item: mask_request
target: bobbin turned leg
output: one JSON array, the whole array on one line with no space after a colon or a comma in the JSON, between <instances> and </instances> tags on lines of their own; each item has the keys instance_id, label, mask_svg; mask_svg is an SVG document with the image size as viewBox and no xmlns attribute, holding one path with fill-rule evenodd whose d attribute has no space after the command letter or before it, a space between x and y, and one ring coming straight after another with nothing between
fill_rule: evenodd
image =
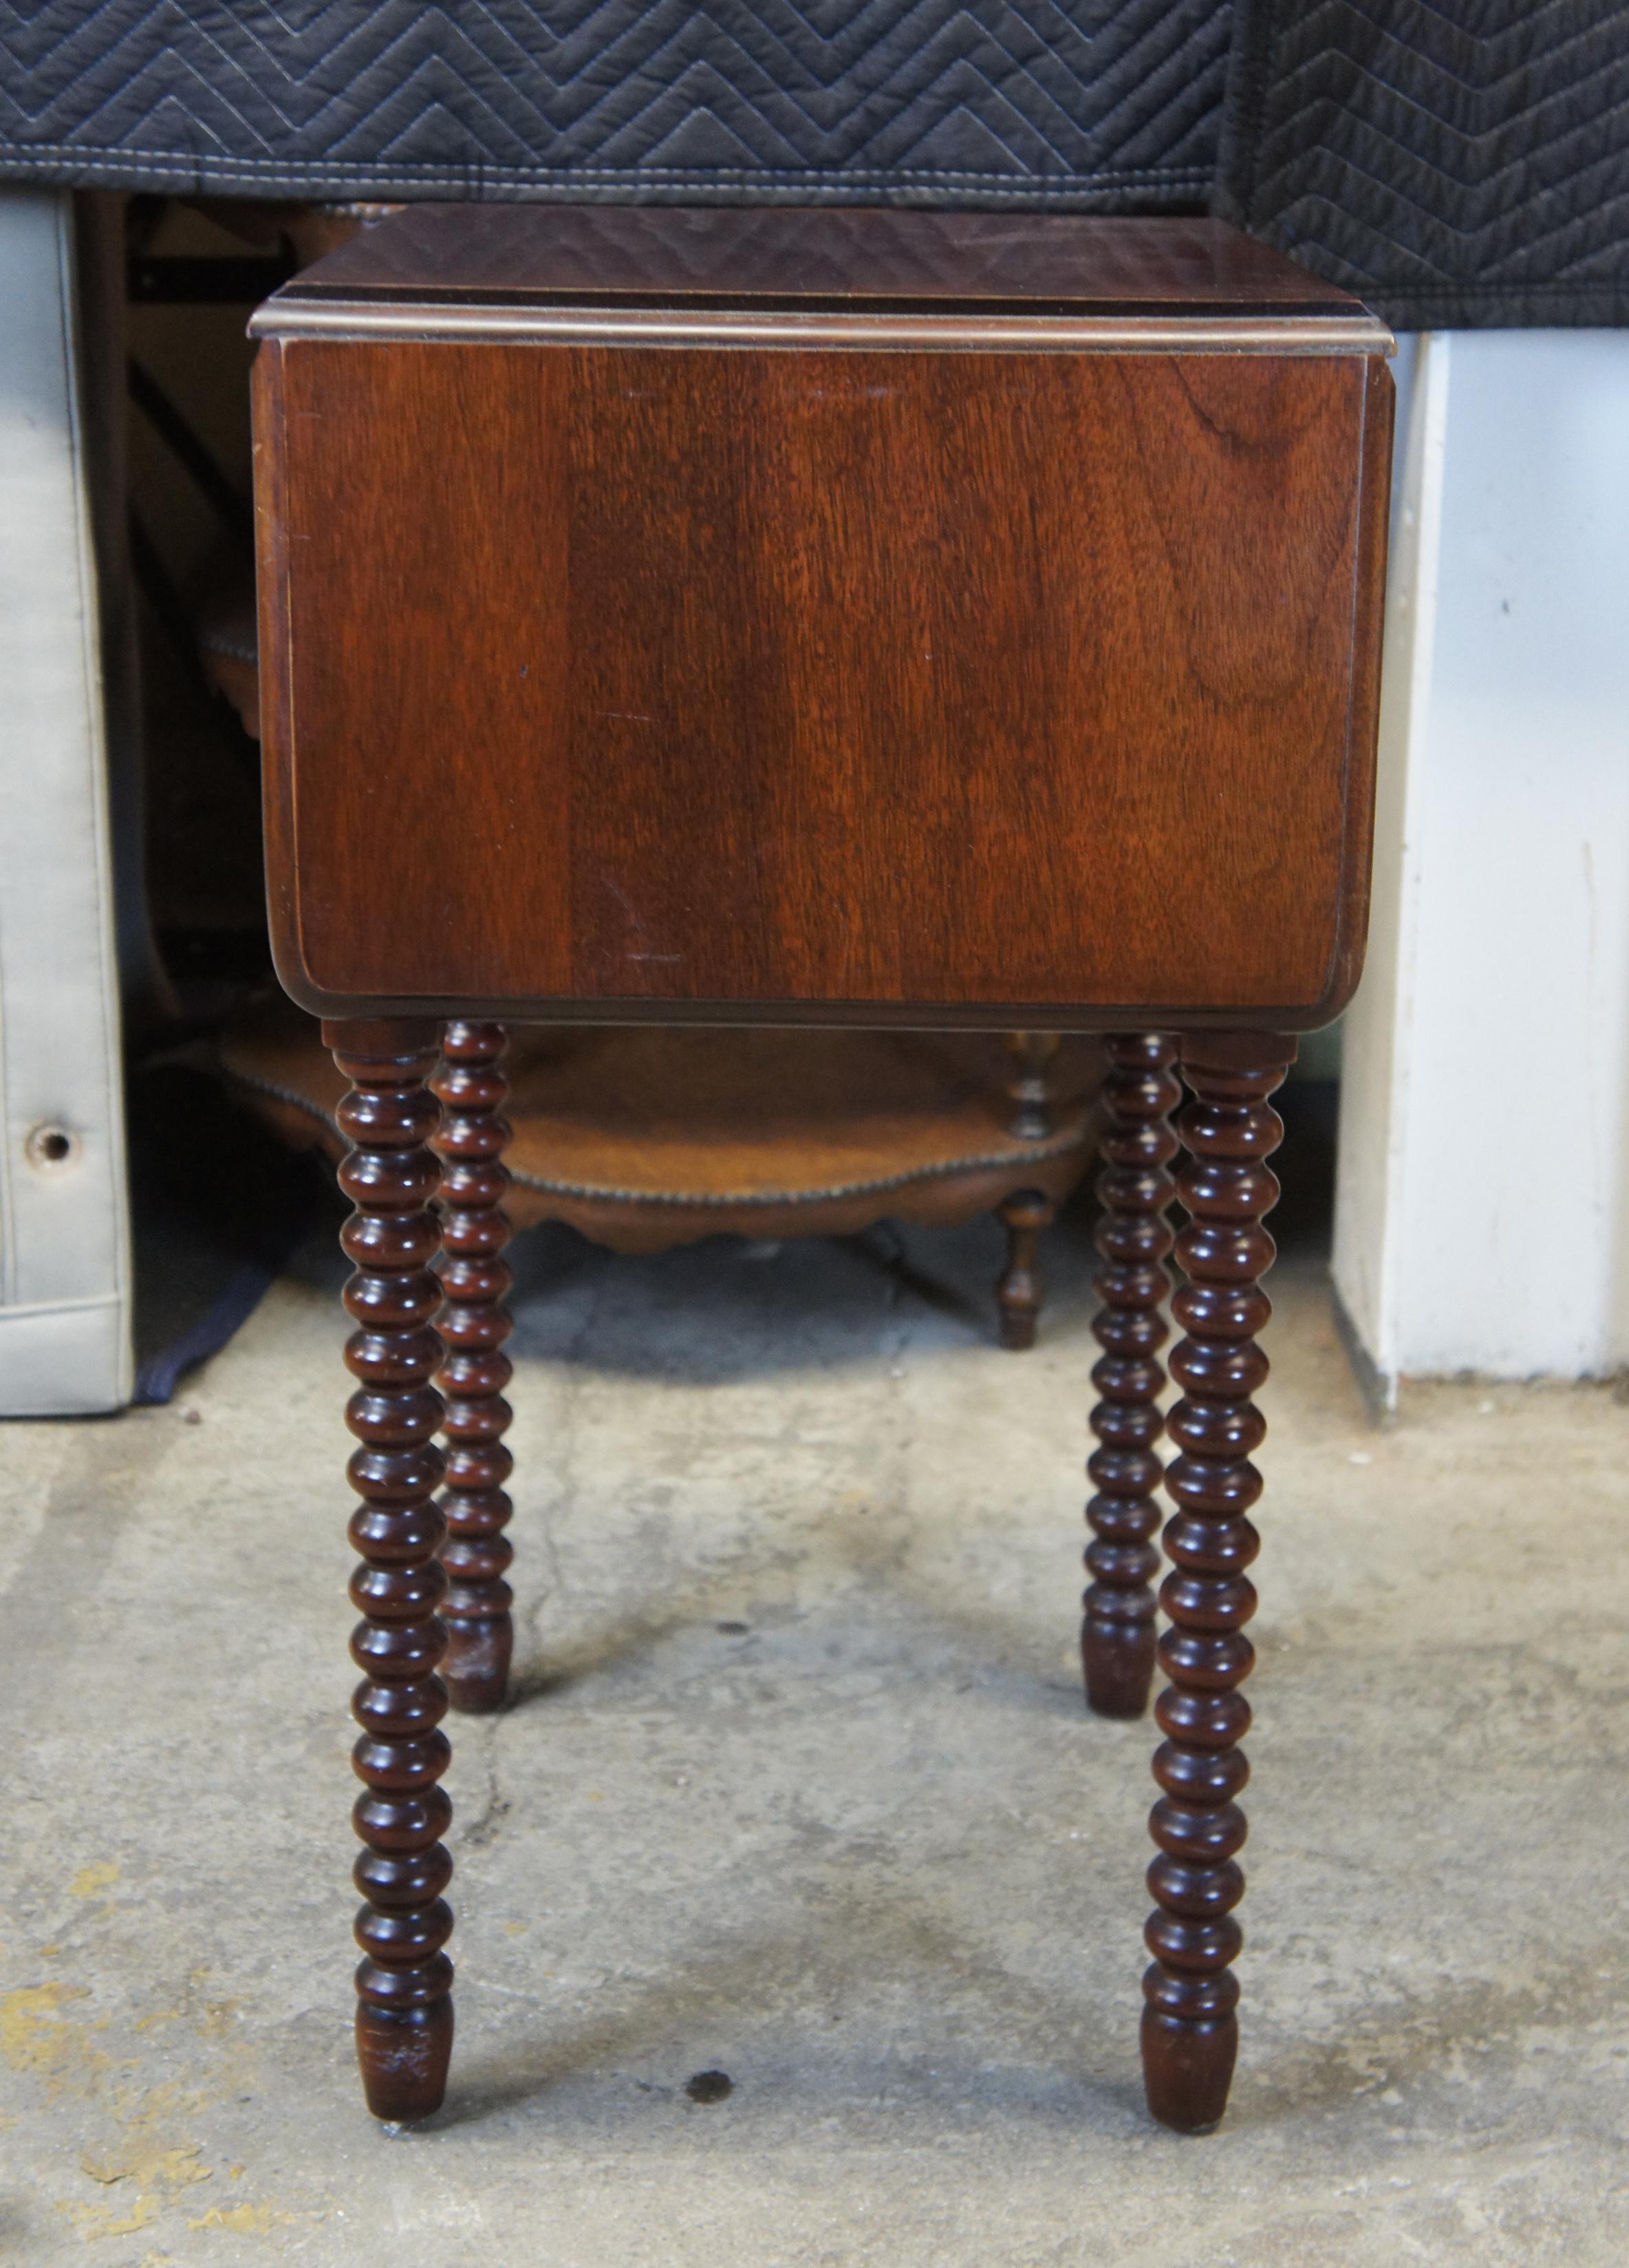
<instances>
[{"instance_id":1,"label":"bobbin turned leg","mask_svg":"<svg viewBox=\"0 0 1629 2268\"><path fill-rule=\"evenodd\" d=\"M1008 1233L1006 1263L996 1286L1002 1345L1011 1351L1025 1351L1034 1346L1043 1291L1036 1263L1038 1236L1054 1218L1055 1206L1041 1191L1027 1190L1012 1194L996 1209Z\"/></svg>"},{"instance_id":2,"label":"bobbin turned leg","mask_svg":"<svg viewBox=\"0 0 1629 2268\"><path fill-rule=\"evenodd\" d=\"M1092 1328L1104 1351L1091 1373L1099 1396L1090 1423L1099 1444L1086 1467L1096 1491L1085 1508L1092 1538L1086 1550L1082 1647L1088 1706L1104 1717L1135 1718L1146 1711L1155 1662L1155 1596L1151 1585L1160 1560L1152 1539L1160 1520L1156 1498L1162 1468L1156 1447L1163 1427L1157 1400L1166 1377L1157 1356L1168 1332L1163 1307L1171 1286L1165 1262L1174 1239L1165 1211L1176 1188L1166 1168L1178 1146L1168 1118L1181 1093L1170 1069L1177 1052L1175 1041L1157 1035L1117 1035L1107 1038L1100 1174L1095 1188L1102 1209L1095 1241L1103 1263L1093 1281L1102 1306Z\"/></svg>"},{"instance_id":3,"label":"bobbin turned leg","mask_svg":"<svg viewBox=\"0 0 1629 2268\"><path fill-rule=\"evenodd\" d=\"M502 1204L510 1179L502 1157L511 1130L500 1113L509 1090L500 1065L509 1042L503 1025L456 1020L444 1028L441 1064L431 1083L444 1109L434 1146L442 1161L440 1283L445 1300L438 1328L447 1351L437 1381L445 1398L446 1486L439 1502L449 1531L440 1555L451 1585L441 1611L449 1638L442 1673L453 1708L466 1712L495 1712L504 1703L512 1649L511 1590L504 1578L513 1550L503 1532L513 1507L503 1486L513 1466L502 1438L513 1415L503 1394L513 1367L503 1350L513 1325L503 1299L513 1280L503 1255L511 1230Z\"/></svg>"},{"instance_id":4,"label":"bobbin turned leg","mask_svg":"<svg viewBox=\"0 0 1629 2268\"><path fill-rule=\"evenodd\" d=\"M427 2117L443 2100L452 2035L451 1964L443 1950L453 1918L442 1896L452 1870L443 1840L451 1808L439 1781L451 1751L439 1726L448 1698L436 1671L446 1638L436 1611L447 1581L437 1556L445 1524L432 1498L444 1466L434 1440L443 1408L431 1380L442 1356L433 1322L442 1294L429 1267L440 1235L430 1205L440 1172L428 1142L440 1114L426 1082L437 1060L436 1025L406 1021L325 1023L324 1038L353 1085L339 1108L340 1126L354 1145L340 1169L341 1185L356 1206L341 1239L356 1267L344 1301L357 1327L346 1346L346 1363L359 1383L348 1405L347 1422L358 1440L348 1474L362 1501L349 1526L360 1559L350 1593L363 1618L353 1634L352 1654L365 1675L352 1704L361 1731L352 1758L364 1786L352 1817L364 1847L354 1873L364 1902L355 1926L364 1956L356 1973L358 2052L368 2106L378 2118L397 2123Z\"/></svg>"},{"instance_id":5,"label":"bobbin turned leg","mask_svg":"<svg viewBox=\"0 0 1629 2268\"><path fill-rule=\"evenodd\" d=\"M1222 2117L1236 2052L1237 1983L1230 1970L1243 1939L1233 1912L1244 1887L1236 1858L1247 1823L1236 1800L1249 1776L1239 1742L1251 1719L1240 1687L1254 1660L1245 1629L1257 1599L1246 1572L1259 1546L1247 1513L1261 1494L1262 1478L1249 1459L1266 1429L1251 1399L1269 1368L1255 1338L1272 1312L1258 1280L1273 1261L1274 1245L1261 1223L1280 1194L1267 1160L1282 1138L1282 1123L1267 1101L1295 1057L1295 1042L1276 1035L1189 1035L1182 1044L1182 1071L1194 1096L1178 1121L1187 1155L1176 1189L1190 1218L1175 1248L1186 1278L1172 1305L1186 1335L1170 1355L1170 1371L1184 1393L1167 1420L1178 1453L1164 1475L1176 1507L1163 1536L1173 1568L1159 1595L1172 1625L1159 1643L1160 1662L1171 1681L1156 1706L1164 1740L1153 1765L1162 1794L1149 1818L1158 1853L1148 1874L1156 1906L1144 1933L1154 1961L1145 1976L1142 2050L1147 2101L1155 2117L1182 2132L1205 2131Z\"/></svg>"}]
</instances>

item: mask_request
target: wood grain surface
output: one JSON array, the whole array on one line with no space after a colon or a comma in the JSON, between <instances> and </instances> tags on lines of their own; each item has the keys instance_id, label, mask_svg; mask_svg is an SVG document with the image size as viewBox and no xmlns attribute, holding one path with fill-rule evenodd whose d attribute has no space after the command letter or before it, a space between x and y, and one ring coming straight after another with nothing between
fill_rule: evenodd
<instances>
[{"instance_id":1,"label":"wood grain surface","mask_svg":"<svg viewBox=\"0 0 1629 2268\"><path fill-rule=\"evenodd\" d=\"M877 353L305 340L263 343L256 370L268 868L278 973L314 1012L1142 1027L1227 1021L1305 1029L1339 1012L1358 975L1363 936L1391 383L1382 362L1359 355Z\"/></svg>"},{"instance_id":2,"label":"wood grain surface","mask_svg":"<svg viewBox=\"0 0 1629 2268\"><path fill-rule=\"evenodd\" d=\"M1031 305L1105 312L1325 314L1357 313L1359 301L1230 226L1205 218L1100 218L1044 213L992 214L866 208L757 209L422 203L408 206L302 271L273 305L335 298L356 302L441 298L605 305L633 300L662 305L902 305L964 309Z\"/></svg>"}]
</instances>

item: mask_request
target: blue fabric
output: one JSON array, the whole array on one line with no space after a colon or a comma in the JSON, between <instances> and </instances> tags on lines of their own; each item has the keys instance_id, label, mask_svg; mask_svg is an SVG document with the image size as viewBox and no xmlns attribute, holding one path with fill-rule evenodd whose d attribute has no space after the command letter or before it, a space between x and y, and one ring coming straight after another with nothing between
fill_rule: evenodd
<instances>
[{"instance_id":1,"label":"blue fabric","mask_svg":"<svg viewBox=\"0 0 1629 2268\"><path fill-rule=\"evenodd\" d=\"M172 1340L159 1350L143 1358L138 1366L133 1400L139 1405L169 1403L184 1375L222 1349L253 1312L280 1270L278 1263L246 1263L238 1267L214 1302Z\"/></svg>"}]
</instances>

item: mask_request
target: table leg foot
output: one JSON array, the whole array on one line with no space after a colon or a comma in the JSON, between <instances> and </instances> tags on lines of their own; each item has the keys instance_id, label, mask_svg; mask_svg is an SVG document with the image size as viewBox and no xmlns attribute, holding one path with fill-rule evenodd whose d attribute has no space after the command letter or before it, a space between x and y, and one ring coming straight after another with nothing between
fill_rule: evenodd
<instances>
[{"instance_id":1,"label":"table leg foot","mask_svg":"<svg viewBox=\"0 0 1629 2268\"><path fill-rule=\"evenodd\" d=\"M1086 1468L1096 1490L1085 1511L1092 1537L1084 1556L1090 1583L1084 1594L1082 1646L1087 1705L1096 1713L1114 1718L1140 1718L1147 1709L1156 1657L1154 1576L1160 1562L1153 1539L1159 1520L1156 1494L1163 1471L1156 1447L1163 1425L1157 1401L1166 1377L1157 1356L1168 1332L1163 1307L1170 1287L1166 1262L1174 1237L1165 1212L1175 1189L1167 1167L1178 1145L1168 1119L1181 1094L1170 1068L1178 1052L1174 1041L1158 1035L1113 1035L1105 1043L1104 1119L1097 1192L1102 1210L1095 1240L1102 1262L1094 1281L1102 1306L1093 1329L1104 1351L1091 1373L1099 1399L1090 1421L1098 1444Z\"/></svg>"},{"instance_id":2,"label":"table leg foot","mask_svg":"<svg viewBox=\"0 0 1629 2268\"><path fill-rule=\"evenodd\" d=\"M440 1282L446 1303L438 1325L447 1352L437 1381L445 1398L446 1486L440 1501L448 1531L440 1556L451 1584L442 1611L449 1636L443 1675L453 1709L465 1713L489 1713L504 1706L513 1645L510 1587L505 1578L513 1550L504 1532L513 1507L504 1488L513 1460L502 1438L513 1416L503 1393L513 1371L503 1348L513 1325L504 1300L513 1278L503 1255L511 1232L503 1203L510 1178L503 1157L511 1130L500 1112L509 1091L501 1066L509 1042L502 1024L455 1020L444 1027L441 1063L432 1082L444 1112L434 1145L443 1163Z\"/></svg>"},{"instance_id":3,"label":"table leg foot","mask_svg":"<svg viewBox=\"0 0 1629 2268\"><path fill-rule=\"evenodd\" d=\"M325 1025L325 1036L352 1086L339 1107L339 1124L353 1145L340 1169L340 1184L356 1206L341 1235L355 1269L343 1297L355 1325L344 1358L356 1383L346 1419L358 1443L347 1470L359 1500L349 1533L359 1557L349 1594L361 1616L350 1648L363 1677L352 1699L360 1733L352 1758L363 1787L352 1815L363 1847L353 1876L363 1900L355 1931L364 1956L356 1972L358 2050L368 2105L378 2118L398 2122L427 2117L442 2101L452 2030L451 1964L443 1949L453 1924L444 1896L452 1863L443 1841L451 1808L440 1780L451 1754L441 1724L448 1696L436 1672L446 1639L437 1609L447 1583L437 1556L445 1526L433 1497L444 1463L434 1440L443 1410L432 1381L443 1351L432 1323L442 1293L429 1266L440 1238L431 1204L440 1172L428 1140L438 1123L438 1106L426 1082L437 1059L435 1025L340 1022Z\"/></svg>"},{"instance_id":4,"label":"table leg foot","mask_svg":"<svg viewBox=\"0 0 1629 2268\"><path fill-rule=\"evenodd\" d=\"M1248 1514L1262 1492L1261 1476L1250 1460L1266 1428L1252 1398L1268 1373L1257 1336L1272 1313L1259 1281L1275 1255L1262 1219L1277 1200L1280 1187L1267 1163L1284 1130L1268 1101L1294 1055L1295 1042L1253 1033L1192 1037L1183 1044L1183 1071L1194 1097L1178 1122L1186 1156L1176 1191L1190 1217L1175 1246L1185 1278L1172 1307L1186 1334L1170 1355L1170 1372L1184 1393L1167 1420L1178 1452L1163 1478L1177 1508L1164 1528L1163 1548L1172 1565L1159 1597L1170 1625L1159 1643L1159 1660L1170 1681L1156 1706L1164 1741L1153 1763L1161 1793L1149 1819L1158 1852L1147 1878L1156 1905L1144 1933L1154 1962L1144 1978L1143 2063L1149 2110L1163 2123L1189 2132L1215 2124L1223 2112L1236 2049L1236 1981L1230 1970L1243 1941L1234 1912L1245 1886L1236 1859L1248 1829L1238 1802L1250 1772L1239 1743L1251 1720L1241 1687L1254 1661L1246 1630L1257 1594L1246 1573L1260 1542Z\"/></svg>"},{"instance_id":5,"label":"table leg foot","mask_svg":"<svg viewBox=\"0 0 1629 2268\"><path fill-rule=\"evenodd\" d=\"M1208 2021L1196 2021L1190 2015L1170 2015L1152 2003L1145 2007L1141 2027L1141 2052L1146 2101L1152 2117L1178 2132L1202 2133L1217 2126L1224 2114L1237 2052L1238 2031L1236 2017L1230 2010Z\"/></svg>"},{"instance_id":6,"label":"table leg foot","mask_svg":"<svg viewBox=\"0 0 1629 2268\"><path fill-rule=\"evenodd\" d=\"M384 2124L409 2124L430 2116L444 2102L454 2029L453 2003L448 1994L422 2009L387 2013L365 2002L359 2003L356 2016L357 2055L368 2110Z\"/></svg>"}]
</instances>

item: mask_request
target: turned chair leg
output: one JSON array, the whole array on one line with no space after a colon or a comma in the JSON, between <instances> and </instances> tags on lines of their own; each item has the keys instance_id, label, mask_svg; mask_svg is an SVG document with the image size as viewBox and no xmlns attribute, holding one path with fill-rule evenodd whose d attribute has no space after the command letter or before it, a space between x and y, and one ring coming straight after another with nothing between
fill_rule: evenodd
<instances>
[{"instance_id":1,"label":"turned chair leg","mask_svg":"<svg viewBox=\"0 0 1629 2268\"><path fill-rule=\"evenodd\" d=\"M1043 1293L1036 1261L1038 1235L1053 1219L1056 1207L1039 1191L1027 1190L1010 1195L996 1210L1007 1231L1007 1261L996 1285L1002 1345L1012 1351L1024 1351L1034 1346Z\"/></svg>"},{"instance_id":2,"label":"turned chair leg","mask_svg":"<svg viewBox=\"0 0 1629 2268\"><path fill-rule=\"evenodd\" d=\"M1095 1713L1114 1718L1138 1718L1146 1711L1156 1659L1154 1578L1160 1560L1152 1539L1160 1521L1156 1494L1163 1471L1156 1447L1163 1427L1158 1400L1166 1378L1158 1357L1169 1330L1163 1310L1171 1285L1165 1259L1174 1241L1166 1211L1176 1189L1167 1168L1178 1146L1168 1118L1182 1093L1170 1068L1178 1053L1174 1041L1156 1035L1109 1036L1100 1154L1104 1167L1095 1185L1102 1212L1094 1239L1102 1262L1093 1285L1102 1304L1093 1329L1104 1352L1090 1374L1099 1397L1090 1421L1098 1444L1086 1467L1095 1491L1085 1510L1092 1537L1084 1554L1090 1582L1082 1599L1082 1650L1087 1704Z\"/></svg>"},{"instance_id":3,"label":"turned chair leg","mask_svg":"<svg viewBox=\"0 0 1629 2268\"><path fill-rule=\"evenodd\" d=\"M1050 1071L1062 1044L1060 1034L1018 1032L1008 1035L1006 1042L1009 1061L1006 1089L1011 1111L1007 1130L1014 1138L1029 1141L1046 1140L1056 1130Z\"/></svg>"},{"instance_id":4,"label":"turned chair leg","mask_svg":"<svg viewBox=\"0 0 1629 2268\"><path fill-rule=\"evenodd\" d=\"M432 1379L442 1356L433 1322L442 1293L429 1266L440 1237L431 1204L440 1172L429 1142L440 1112L426 1082L437 1062L437 1026L407 1021L325 1023L324 1038L352 1086L339 1108L339 1124L353 1145L340 1169L340 1184L356 1205L341 1239L356 1268L343 1297L355 1325L344 1358L357 1383L346 1418L358 1441L348 1476L361 1501L349 1531L360 1557L350 1594L363 1617L352 1637L352 1655L365 1675L352 1704L361 1731L352 1757L363 1787L352 1817L363 1847L354 1876L364 1900L355 1929L364 1956L356 1972L358 2053L368 2106L382 2120L402 2123L428 2116L442 2102L452 2039L451 1964L443 1949L453 1923L444 1896L452 1866L444 1841L451 1806L438 1783L451 1754L439 1724L448 1700L436 1671L446 1638L436 1611L447 1583L437 1555L444 1523L433 1498L444 1462L434 1439L443 1411Z\"/></svg>"},{"instance_id":5,"label":"turned chair leg","mask_svg":"<svg viewBox=\"0 0 1629 2268\"><path fill-rule=\"evenodd\" d=\"M1163 1546L1173 1565L1160 1597L1172 1626L1160 1641L1160 1663L1171 1681L1156 1706L1164 1741L1153 1763L1161 1793L1149 1819L1158 1853L1147 1878L1156 1904L1144 1933L1154 1961L1145 1976L1142 2050L1147 2099L1154 2117L1181 2132L1203 2132L1222 2118L1236 2053L1238 1984L1230 1970L1243 1940L1233 1911L1244 1888L1236 1855L1246 1838L1246 1822L1236 1800L1249 1777L1239 1743L1251 1720L1240 1688L1254 1660L1245 1627L1257 1602L1247 1572L1259 1542L1248 1513L1261 1494L1262 1478L1250 1460L1266 1427L1251 1398L1267 1376L1268 1363L1255 1340L1272 1312L1259 1284L1275 1253L1262 1221L1280 1194L1267 1161L1282 1138L1282 1123L1268 1101L1295 1056L1294 1040L1251 1033L1189 1036L1182 1045L1182 1071L1194 1097L1178 1121L1186 1155L1176 1191L1190 1219L1175 1248L1185 1278L1172 1307L1186 1335L1172 1352L1170 1367L1184 1395L1170 1413L1167 1428L1178 1450L1164 1477L1177 1508L1164 1528Z\"/></svg>"},{"instance_id":6,"label":"turned chair leg","mask_svg":"<svg viewBox=\"0 0 1629 2268\"><path fill-rule=\"evenodd\" d=\"M449 1638L442 1673L453 1708L469 1713L495 1711L504 1704L512 1650L511 1588L505 1579L513 1550L504 1532L513 1507L503 1486L513 1467L503 1438L513 1414L503 1393L513 1373L503 1346L513 1327L504 1300L513 1279L503 1256L511 1230L502 1204L510 1179L502 1158L511 1130L500 1113L509 1090L500 1065L509 1042L501 1024L456 1020L444 1033L442 1060L431 1085L444 1108L434 1146L442 1161L440 1284L446 1303L438 1322L446 1353L437 1381L445 1399L446 1487L439 1501L448 1531L440 1556L451 1585L441 1611Z\"/></svg>"}]
</instances>

